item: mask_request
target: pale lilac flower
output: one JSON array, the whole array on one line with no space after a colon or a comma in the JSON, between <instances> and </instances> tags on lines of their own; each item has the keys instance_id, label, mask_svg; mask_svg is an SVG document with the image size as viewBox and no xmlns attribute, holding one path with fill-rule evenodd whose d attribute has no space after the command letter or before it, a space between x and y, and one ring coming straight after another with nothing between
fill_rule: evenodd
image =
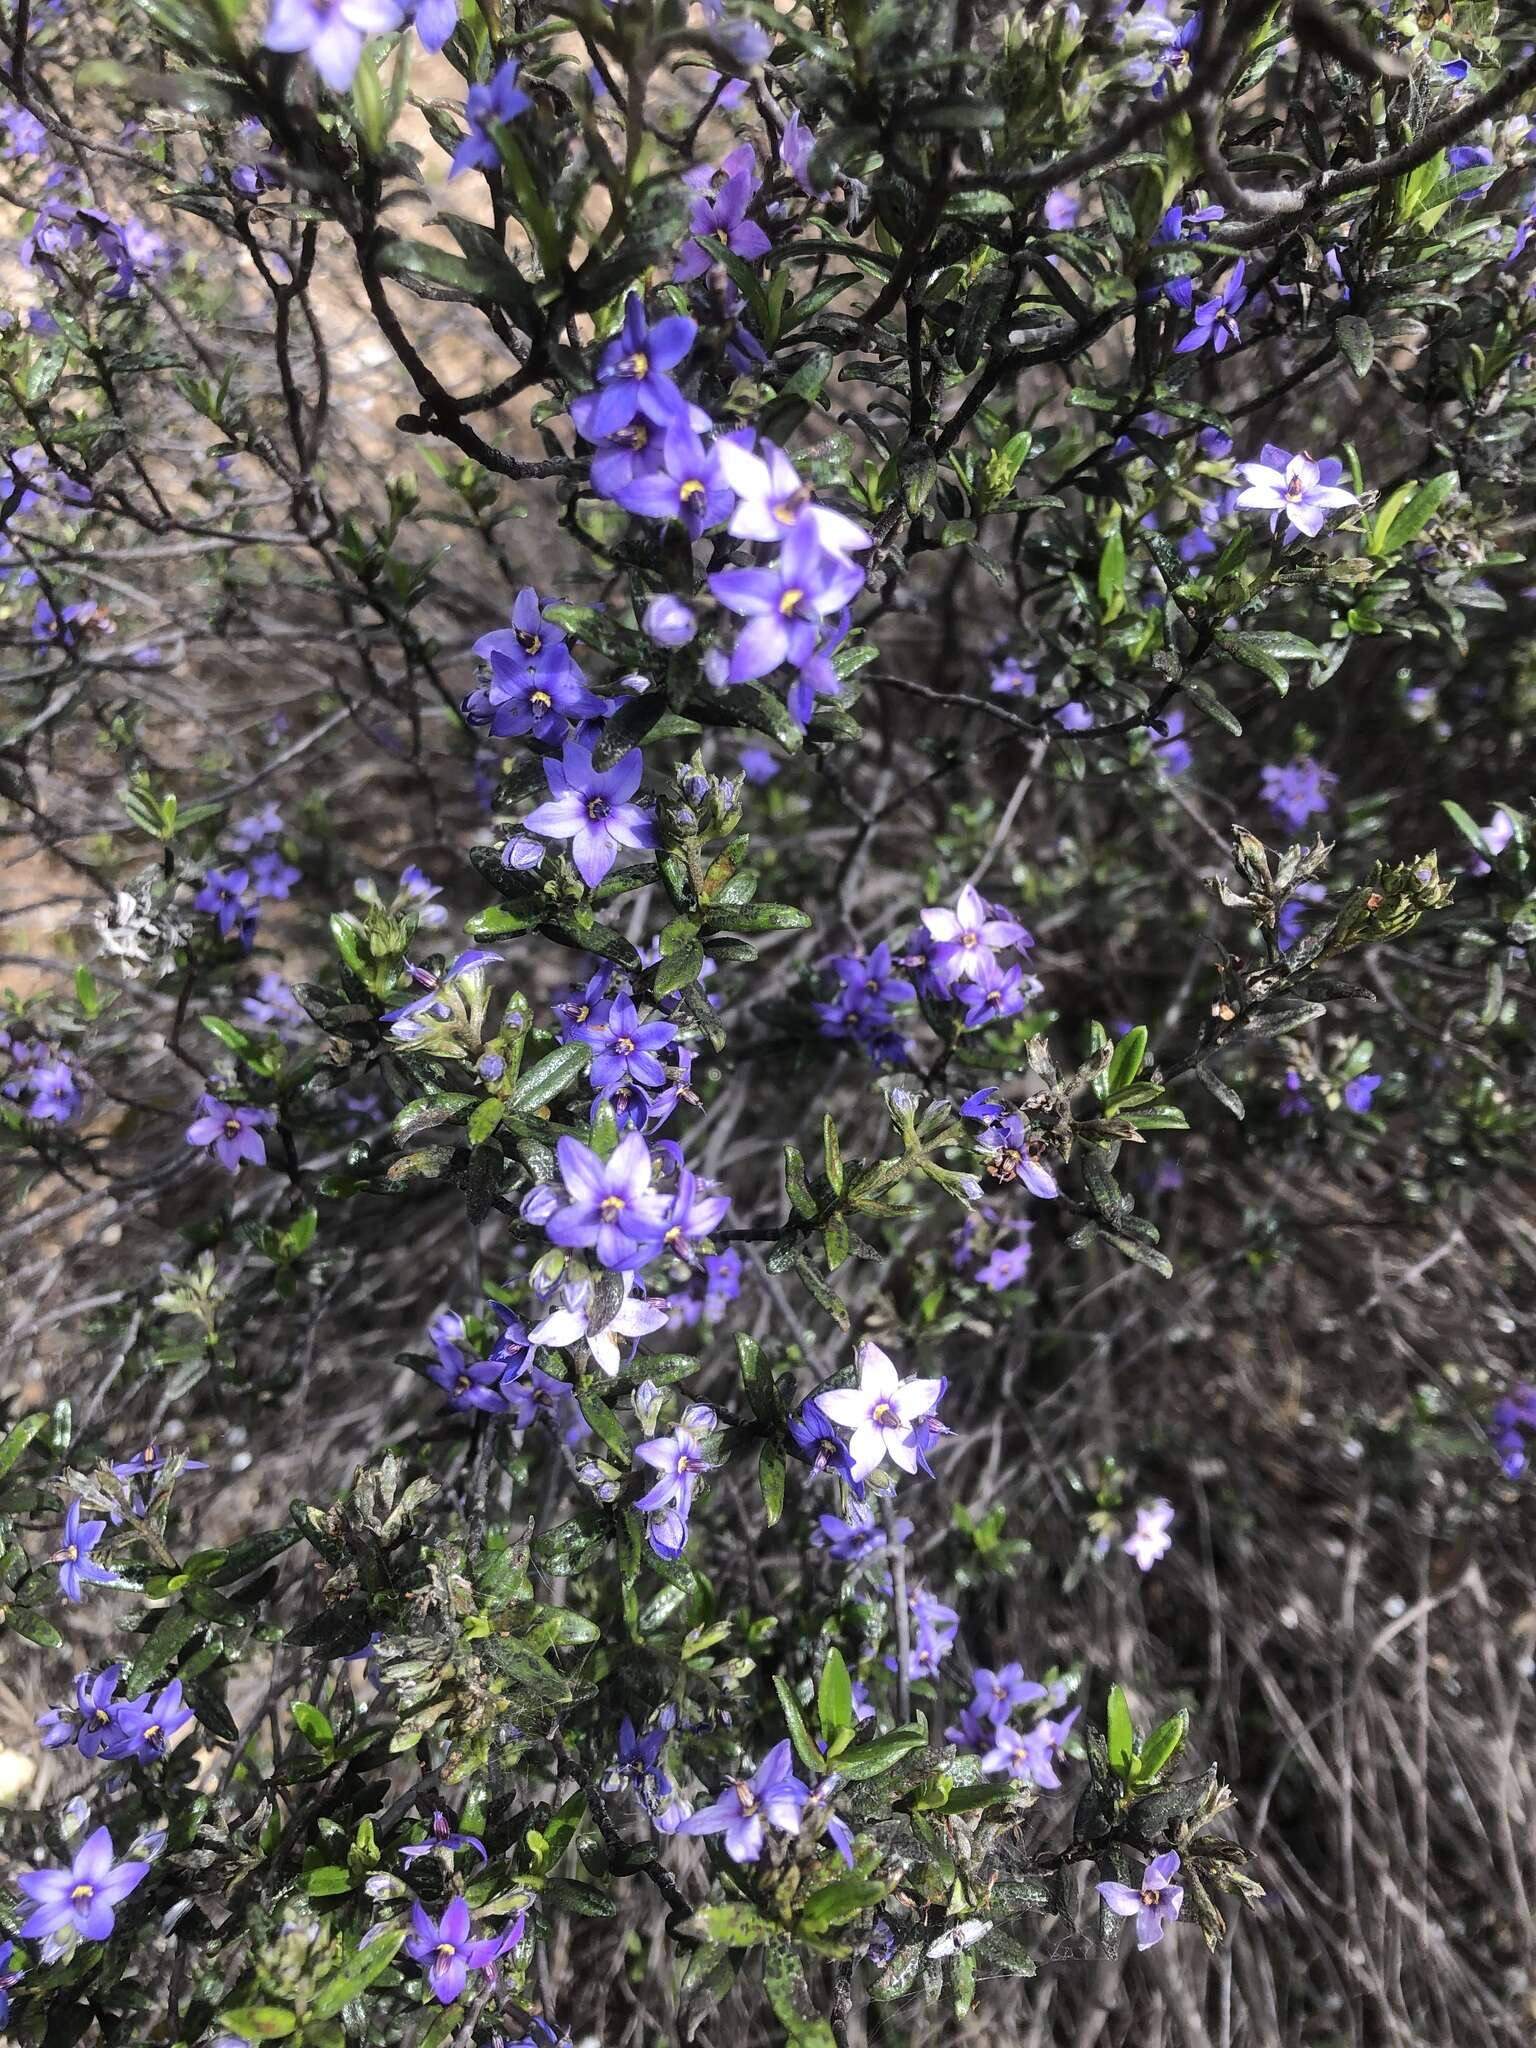
<instances>
[{"instance_id":1,"label":"pale lilac flower","mask_svg":"<svg viewBox=\"0 0 1536 2048\"><path fill-rule=\"evenodd\" d=\"M983 900L972 884L963 885L954 907L939 906L922 910L921 919L932 945L931 962L935 976L946 993L956 982L976 978L995 951L1030 942L1024 928Z\"/></svg>"},{"instance_id":2,"label":"pale lilac flower","mask_svg":"<svg viewBox=\"0 0 1536 2048\"><path fill-rule=\"evenodd\" d=\"M662 593L653 598L647 606L641 622L643 632L656 645L673 648L689 644L697 635L697 620L691 605L674 594Z\"/></svg>"},{"instance_id":3,"label":"pale lilac flower","mask_svg":"<svg viewBox=\"0 0 1536 2048\"><path fill-rule=\"evenodd\" d=\"M1176 1852L1170 1851L1146 1863L1139 1886L1135 1887L1112 1881L1099 1882L1097 1891L1106 1908L1117 1917L1137 1919L1137 1949L1146 1950L1161 1941L1168 1927L1180 1918L1184 1888L1173 1881L1180 1867L1180 1858Z\"/></svg>"},{"instance_id":4,"label":"pale lilac flower","mask_svg":"<svg viewBox=\"0 0 1536 2048\"><path fill-rule=\"evenodd\" d=\"M1261 772L1261 795L1277 818L1292 831L1302 831L1311 815L1328 811L1331 792L1339 780L1334 773L1323 768L1311 757L1300 757L1287 764L1265 766Z\"/></svg>"},{"instance_id":5,"label":"pale lilac flower","mask_svg":"<svg viewBox=\"0 0 1536 2048\"><path fill-rule=\"evenodd\" d=\"M1330 512L1356 505L1359 499L1340 484L1344 466L1334 458L1318 462L1305 452L1293 455L1274 444L1264 444L1260 461L1237 465L1248 484L1235 500L1238 507L1271 512L1271 531L1277 531L1282 515L1288 521L1284 538L1287 542L1300 535L1315 539L1321 532Z\"/></svg>"},{"instance_id":6,"label":"pale lilac flower","mask_svg":"<svg viewBox=\"0 0 1536 2048\"><path fill-rule=\"evenodd\" d=\"M1172 1547L1172 1538L1169 1532L1174 1513L1171 1503L1159 1497L1155 1502L1136 1508L1136 1527L1121 1547L1124 1553L1132 1558L1144 1573L1152 1568Z\"/></svg>"},{"instance_id":7,"label":"pale lilac flower","mask_svg":"<svg viewBox=\"0 0 1536 2048\"><path fill-rule=\"evenodd\" d=\"M721 473L738 501L728 523L728 531L735 536L778 545L802 522L808 522L817 541L827 551L845 556L870 547L873 537L853 520L815 502L811 486L802 479L789 456L773 442L761 438L755 451L735 435L722 438L714 447Z\"/></svg>"},{"instance_id":8,"label":"pale lilac flower","mask_svg":"<svg viewBox=\"0 0 1536 2048\"><path fill-rule=\"evenodd\" d=\"M351 85L366 38L398 29L404 17L393 0L272 0L263 39L266 48L283 53L308 53L324 83L339 93Z\"/></svg>"},{"instance_id":9,"label":"pale lilac flower","mask_svg":"<svg viewBox=\"0 0 1536 2048\"><path fill-rule=\"evenodd\" d=\"M748 620L734 643L728 675L731 683L758 679L786 661L799 669L815 651L819 621L847 606L863 586L865 573L843 555L830 552L821 545L812 522L797 520L791 527L775 562L759 568L728 568L709 577L709 588L724 607Z\"/></svg>"},{"instance_id":10,"label":"pale lilac flower","mask_svg":"<svg viewBox=\"0 0 1536 2048\"><path fill-rule=\"evenodd\" d=\"M529 1331L529 1341L536 1346L567 1350L581 1344L601 1371L611 1377L620 1371L623 1360L621 1342L646 1336L665 1326L670 1312L665 1304L628 1291L611 1319L593 1328L593 1296L590 1282L567 1282L562 1291L562 1302Z\"/></svg>"},{"instance_id":11,"label":"pale lilac flower","mask_svg":"<svg viewBox=\"0 0 1536 2048\"><path fill-rule=\"evenodd\" d=\"M267 1156L260 1132L274 1122L273 1111L246 1105L230 1105L208 1093L199 1099L198 1115L185 1131L186 1142L194 1147L211 1148L219 1163L229 1172L237 1174L242 1163L265 1165Z\"/></svg>"},{"instance_id":12,"label":"pale lilac flower","mask_svg":"<svg viewBox=\"0 0 1536 2048\"><path fill-rule=\"evenodd\" d=\"M817 1397L821 1410L833 1423L850 1431L848 1447L854 1479L863 1481L889 1458L899 1468L914 1475L918 1468L917 1453L912 1443L913 1426L935 1409L944 1384L940 1380L901 1380L891 1359L867 1338L858 1346L859 1386L822 1391Z\"/></svg>"}]
</instances>

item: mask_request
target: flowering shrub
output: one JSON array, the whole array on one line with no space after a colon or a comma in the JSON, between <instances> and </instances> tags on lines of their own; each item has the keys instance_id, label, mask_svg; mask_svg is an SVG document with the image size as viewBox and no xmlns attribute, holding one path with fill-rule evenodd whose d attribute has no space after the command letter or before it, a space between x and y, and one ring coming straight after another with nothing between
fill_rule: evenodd
<instances>
[{"instance_id":1,"label":"flowering shrub","mask_svg":"<svg viewBox=\"0 0 1536 2048\"><path fill-rule=\"evenodd\" d=\"M44 1367L0 1441L0 1619L48 1698L35 1735L60 1795L11 1827L0 2017L20 2042L560 2043L567 2033L695 2039L722 2002L757 2037L844 2048L875 2001L917 2037L1019 2012L1020 1981L1205 1941L1263 1898L1205 1651L1144 1665L1103 1618L1190 1554L1213 1576L1248 1512L1234 1483L1224 1534L1164 1408L1080 1401L1101 1434L1032 1493L1006 1479L1021 1446L1137 1326L1093 1323L1090 1307L1193 1286L1174 1202L1192 1159L1217 1197L1209 1261L1235 1292L1297 1254L1273 1186L1314 1158L1422 1217L1525 1161L1533 822L1513 767L1531 688L1519 618L1529 517L1535 61L1514 7L817 5L349 0L9 0L4 194L18 228L0 357L0 626L13 659L0 768L16 831L66 914L41 952L19 949L0 1045L0 1116L27 1284L101 1260L81 1307L22 1321ZM1480 1354L1451 1375L1473 1417L1442 1455L1518 1483L1536 1420L1529 1381ZM1007 1603L1011 1586L1066 1603L1049 1625Z\"/></svg>"}]
</instances>

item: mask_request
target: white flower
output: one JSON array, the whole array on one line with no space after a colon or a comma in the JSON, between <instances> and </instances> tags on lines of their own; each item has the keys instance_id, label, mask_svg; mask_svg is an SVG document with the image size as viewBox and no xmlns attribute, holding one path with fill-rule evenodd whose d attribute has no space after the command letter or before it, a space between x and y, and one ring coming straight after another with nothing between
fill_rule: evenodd
<instances>
[{"instance_id":1,"label":"white flower","mask_svg":"<svg viewBox=\"0 0 1536 2048\"><path fill-rule=\"evenodd\" d=\"M887 1457L902 1470L914 1474L918 1468L917 1450L912 1440L913 1425L936 1408L944 1384L941 1380L915 1379L902 1381L889 1357L870 1340L862 1341L857 1354L861 1377L860 1387L835 1389L817 1396L820 1409L834 1424L850 1430L849 1448L853 1478L859 1482L878 1469Z\"/></svg>"}]
</instances>

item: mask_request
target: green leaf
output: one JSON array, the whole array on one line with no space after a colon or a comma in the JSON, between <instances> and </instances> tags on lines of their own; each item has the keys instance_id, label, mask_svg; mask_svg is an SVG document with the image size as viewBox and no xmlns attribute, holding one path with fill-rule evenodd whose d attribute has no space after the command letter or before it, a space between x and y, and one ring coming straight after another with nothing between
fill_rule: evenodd
<instances>
[{"instance_id":1,"label":"green leaf","mask_svg":"<svg viewBox=\"0 0 1536 2048\"><path fill-rule=\"evenodd\" d=\"M329 1750L334 1744L334 1730L328 1717L317 1707L299 1699L291 1703L290 1711L295 1724L308 1743L317 1750Z\"/></svg>"},{"instance_id":2,"label":"green leaf","mask_svg":"<svg viewBox=\"0 0 1536 2048\"><path fill-rule=\"evenodd\" d=\"M836 2048L831 2026L817 2012L807 1984L801 1959L788 1940L778 1938L767 1945L763 1963L763 1982L769 2001L793 2048Z\"/></svg>"},{"instance_id":3,"label":"green leaf","mask_svg":"<svg viewBox=\"0 0 1536 2048\"><path fill-rule=\"evenodd\" d=\"M650 979L653 999L658 999L698 979L704 964L705 956L703 947L697 939L690 938L674 951L664 955L652 971Z\"/></svg>"},{"instance_id":4,"label":"green leaf","mask_svg":"<svg viewBox=\"0 0 1536 2048\"><path fill-rule=\"evenodd\" d=\"M471 1147L478 1147L491 1137L501 1123L505 1106L500 1098L488 1097L480 1102L470 1118L467 1127L467 1136Z\"/></svg>"},{"instance_id":5,"label":"green leaf","mask_svg":"<svg viewBox=\"0 0 1536 2048\"><path fill-rule=\"evenodd\" d=\"M53 1649L63 1647L63 1638L51 1622L34 1609L15 1605L9 1609L5 1624L12 1632L39 1647Z\"/></svg>"},{"instance_id":6,"label":"green leaf","mask_svg":"<svg viewBox=\"0 0 1536 2048\"><path fill-rule=\"evenodd\" d=\"M885 1897L889 1886L877 1880L845 1877L819 1888L807 1897L796 1915L797 1931L809 1935L819 1934L852 1920Z\"/></svg>"},{"instance_id":7,"label":"green leaf","mask_svg":"<svg viewBox=\"0 0 1536 2048\"><path fill-rule=\"evenodd\" d=\"M1116 1684L1111 1687L1108 1698L1106 1731L1108 1752L1111 1765L1124 1784L1129 1785L1135 1749L1135 1733L1127 1699L1122 1686Z\"/></svg>"},{"instance_id":8,"label":"green leaf","mask_svg":"<svg viewBox=\"0 0 1536 2048\"><path fill-rule=\"evenodd\" d=\"M1463 835L1484 858L1491 861L1496 858L1490 851L1482 830L1459 803L1448 799L1442 799L1442 807ZM3 1451L0 1451L0 1473L4 1470Z\"/></svg>"},{"instance_id":9,"label":"green leaf","mask_svg":"<svg viewBox=\"0 0 1536 2048\"><path fill-rule=\"evenodd\" d=\"M1368 552L1373 556L1388 556L1400 551L1416 539L1434 518L1445 501L1458 488L1459 478L1454 469L1415 486L1404 486L1389 499L1378 514L1371 531Z\"/></svg>"},{"instance_id":10,"label":"green leaf","mask_svg":"<svg viewBox=\"0 0 1536 2048\"><path fill-rule=\"evenodd\" d=\"M304 1881L306 1895L312 1898L344 1895L353 1888L353 1877L345 1867L338 1865L327 1865L318 1867L308 1872Z\"/></svg>"},{"instance_id":11,"label":"green leaf","mask_svg":"<svg viewBox=\"0 0 1536 2048\"><path fill-rule=\"evenodd\" d=\"M1108 624L1120 615L1125 607L1126 548L1122 528L1117 524L1104 542L1098 567L1097 588L1104 620Z\"/></svg>"},{"instance_id":12,"label":"green leaf","mask_svg":"<svg viewBox=\"0 0 1536 2048\"><path fill-rule=\"evenodd\" d=\"M144 1646L124 1677L124 1694L130 1698L144 1691L161 1676L190 1640L203 1629L204 1623L198 1616L178 1605L167 1610L161 1615Z\"/></svg>"},{"instance_id":13,"label":"green leaf","mask_svg":"<svg viewBox=\"0 0 1536 2048\"><path fill-rule=\"evenodd\" d=\"M786 1476L786 1455L781 1446L773 1442L765 1442L759 1454L759 1480L766 1523L771 1528L780 1518L784 1507Z\"/></svg>"},{"instance_id":14,"label":"green leaf","mask_svg":"<svg viewBox=\"0 0 1536 2048\"><path fill-rule=\"evenodd\" d=\"M1158 1726L1145 1740L1136 1761L1135 1777L1138 1785L1151 1784L1170 1765L1185 1740L1189 1723L1188 1709L1181 1709Z\"/></svg>"},{"instance_id":15,"label":"green leaf","mask_svg":"<svg viewBox=\"0 0 1536 2048\"><path fill-rule=\"evenodd\" d=\"M816 1216L816 1204L806 1180L803 1158L796 1146L786 1144L784 1150L784 1178L787 1197L796 1213L807 1220Z\"/></svg>"},{"instance_id":16,"label":"green leaf","mask_svg":"<svg viewBox=\"0 0 1536 2048\"><path fill-rule=\"evenodd\" d=\"M38 1411L25 1417L12 1428L0 1443L0 1478L6 1476L17 1464L33 1441L48 1427L50 1416L49 1411Z\"/></svg>"},{"instance_id":17,"label":"green leaf","mask_svg":"<svg viewBox=\"0 0 1536 2048\"><path fill-rule=\"evenodd\" d=\"M1113 1096L1133 1083L1140 1072L1144 1059L1148 1036L1146 1027L1137 1025L1122 1038L1117 1044L1107 1072L1106 1089L1108 1095Z\"/></svg>"},{"instance_id":18,"label":"green leaf","mask_svg":"<svg viewBox=\"0 0 1536 2048\"><path fill-rule=\"evenodd\" d=\"M783 1931L748 1903L706 1904L679 1928L679 1932L695 1939L711 1941L727 1947L751 1947L779 1936Z\"/></svg>"},{"instance_id":19,"label":"green leaf","mask_svg":"<svg viewBox=\"0 0 1536 2048\"><path fill-rule=\"evenodd\" d=\"M910 1727L897 1730L842 1753L837 1760L837 1771L844 1781L851 1783L879 1777L891 1769L906 1755L927 1745L927 1734L922 1728Z\"/></svg>"},{"instance_id":20,"label":"green leaf","mask_svg":"<svg viewBox=\"0 0 1536 2048\"><path fill-rule=\"evenodd\" d=\"M1201 1065L1195 1069L1196 1077L1207 1090L1237 1119L1242 1120L1245 1114L1244 1105L1234 1090L1212 1070Z\"/></svg>"},{"instance_id":21,"label":"green leaf","mask_svg":"<svg viewBox=\"0 0 1536 2048\"><path fill-rule=\"evenodd\" d=\"M822 1739L829 1745L837 1734L856 1727L851 1677L841 1651L834 1645L828 1652L823 1667L818 1689L818 1715Z\"/></svg>"},{"instance_id":22,"label":"green leaf","mask_svg":"<svg viewBox=\"0 0 1536 2048\"><path fill-rule=\"evenodd\" d=\"M807 929L813 921L806 912L789 905L777 903L746 903L737 905L715 905L704 908L700 914L701 929L707 934L719 931L757 934L775 931Z\"/></svg>"},{"instance_id":23,"label":"green leaf","mask_svg":"<svg viewBox=\"0 0 1536 2048\"><path fill-rule=\"evenodd\" d=\"M1368 321L1353 315L1340 316L1334 325L1334 334L1340 348L1356 377L1363 379L1367 376L1375 360L1375 339Z\"/></svg>"},{"instance_id":24,"label":"green leaf","mask_svg":"<svg viewBox=\"0 0 1536 2048\"><path fill-rule=\"evenodd\" d=\"M219 2016L220 2027L249 2041L281 2039L293 2033L297 2025L295 2015L287 2009L266 2005L225 2009Z\"/></svg>"},{"instance_id":25,"label":"green leaf","mask_svg":"<svg viewBox=\"0 0 1536 2048\"><path fill-rule=\"evenodd\" d=\"M379 1933L355 1959L355 1966L329 1982L311 1999L306 2008L306 2020L321 2021L333 2017L360 1995L387 1969L404 1942L409 1930L403 1926ZM223 2017L227 2023L235 2016L226 2013Z\"/></svg>"},{"instance_id":26,"label":"green leaf","mask_svg":"<svg viewBox=\"0 0 1536 2048\"><path fill-rule=\"evenodd\" d=\"M575 1083L585 1071L591 1056L592 1047L576 1041L558 1047L520 1075L508 1098L508 1107L513 1113L524 1114L545 1105Z\"/></svg>"},{"instance_id":27,"label":"green leaf","mask_svg":"<svg viewBox=\"0 0 1536 2048\"><path fill-rule=\"evenodd\" d=\"M824 1769L825 1761L810 1734L801 1708L793 1690L782 1674L775 1674L773 1681L783 1712L788 1732L797 1755L806 1769L819 1776Z\"/></svg>"}]
</instances>

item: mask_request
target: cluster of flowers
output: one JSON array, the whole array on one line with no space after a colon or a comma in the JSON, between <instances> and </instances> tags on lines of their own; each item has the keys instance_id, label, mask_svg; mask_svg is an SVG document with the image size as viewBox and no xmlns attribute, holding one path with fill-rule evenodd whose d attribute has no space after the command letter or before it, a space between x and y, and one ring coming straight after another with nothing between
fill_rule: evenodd
<instances>
[{"instance_id":1,"label":"cluster of flowers","mask_svg":"<svg viewBox=\"0 0 1536 2048\"><path fill-rule=\"evenodd\" d=\"M1022 1665L1015 1661L995 1670L983 1667L973 1671L973 1699L944 1734L957 1748L980 1756L985 1773L1005 1775L1011 1782L1049 1790L1059 1790L1061 1781L1055 1767L1081 1710L1076 1707L1058 1720L1042 1714L1023 1732L1011 1725L1014 1713L1031 1705L1062 1706L1066 1695L1060 1684L1050 1687L1025 1677Z\"/></svg>"},{"instance_id":2,"label":"cluster of flowers","mask_svg":"<svg viewBox=\"0 0 1536 2048\"><path fill-rule=\"evenodd\" d=\"M59 1547L48 1560L57 1568L59 1591L66 1600L77 1605L83 1600L85 1583L113 1585L119 1583L117 1576L93 1556L108 1527L107 1518L82 1519L82 1503L77 1499L68 1503ZM169 1469L167 1455L160 1443L150 1441L131 1457L111 1464L112 1477L122 1482L147 1479L147 1486L129 1496L132 1510L140 1519L146 1514ZM182 1455L176 1468L179 1472L206 1470L204 1462ZM114 1525L121 1523L122 1515L114 1509L110 1518Z\"/></svg>"},{"instance_id":3,"label":"cluster of flowers","mask_svg":"<svg viewBox=\"0 0 1536 2048\"><path fill-rule=\"evenodd\" d=\"M1374 1096L1384 1077L1376 1073L1362 1072L1344 1081L1336 1096L1332 1097L1331 1106L1337 1107L1340 1100L1346 1109L1359 1116L1370 1113ZM1304 1083L1301 1075L1295 1067L1287 1069L1278 1108L1282 1118L1315 1114L1318 1105L1304 1092Z\"/></svg>"},{"instance_id":4,"label":"cluster of flowers","mask_svg":"<svg viewBox=\"0 0 1536 2048\"><path fill-rule=\"evenodd\" d=\"M38 1122L67 1123L79 1112L82 1099L80 1077L67 1051L41 1038L20 1035L11 1029L0 1027L0 1054L5 1060L5 1078L0 1083L0 1094L17 1103L28 1117Z\"/></svg>"},{"instance_id":5,"label":"cluster of flowers","mask_svg":"<svg viewBox=\"0 0 1536 2048\"><path fill-rule=\"evenodd\" d=\"M119 1699L116 1694L122 1668L115 1663L98 1672L76 1674L74 1705L50 1709L38 1719L44 1747L54 1748L72 1744L84 1758L149 1764L162 1759L172 1738L195 1720L192 1710L183 1703L181 1680L174 1679L157 1693L146 1692L133 1699Z\"/></svg>"},{"instance_id":6,"label":"cluster of flowers","mask_svg":"<svg viewBox=\"0 0 1536 2048\"><path fill-rule=\"evenodd\" d=\"M263 900L287 901L294 885L302 879L301 871L287 860L279 843L285 829L274 806L270 806L235 823L224 836L224 852L237 858L234 865L208 867L192 906L214 919L222 939L235 941L246 951L254 940Z\"/></svg>"},{"instance_id":7,"label":"cluster of flowers","mask_svg":"<svg viewBox=\"0 0 1536 2048\"><path fill-rule=\"evenodd\" d=\"M906 1062L911 1051L892 1014L893 1008L921 1000L930 1012L957 1008L959 1030L978 1030L1021 1013L1042 991L1042 983L1017 960L1006 962L998 956L1011 951L1028 952L1034 943L1030 934L1001 906L988 903L969 882L962 887L954 907L937 906L921 910L919 925L899 954L885 941L866 954L829 955L820 965L836 979L836 993L813 1005L823 1036L855 1042L874 1062L893 1065Z\"/></svg>"},{"instance_id":8,"label":"cluster of flowers","mask_svg":"<svg viewBox=\"0 0 1536 2048\"><path fill-rule=\"evenodd\" d=\"M773 559L759 566L724 568L707 576L708 589L723 609L744 621L729 651L713 642L703 657L703 673L717 687L756 681L786 666L794 672L787 699L791 714L804 728L819 696L837 696L841 687L833 658L850 628L849 607L864 585L865 573L851 557L871 546L871 535L846 516L818 504L786 453L748 428L722 432L682 391L675 378L691 353L699 328L690 316L672 313L650 323L639 295L630 295L619 334L602 348L596 363L596 389L572 401L572 421L594 449L590 477L594 490L637 517L678 522L691 542L716 530L775 549ZM695 608L681 597L663 594L649 604L642 625L651 639L666 648L688 645L699 632ZM749 173L738 164L712 204L722 206Z\"/></svg>"}]
</instances>

